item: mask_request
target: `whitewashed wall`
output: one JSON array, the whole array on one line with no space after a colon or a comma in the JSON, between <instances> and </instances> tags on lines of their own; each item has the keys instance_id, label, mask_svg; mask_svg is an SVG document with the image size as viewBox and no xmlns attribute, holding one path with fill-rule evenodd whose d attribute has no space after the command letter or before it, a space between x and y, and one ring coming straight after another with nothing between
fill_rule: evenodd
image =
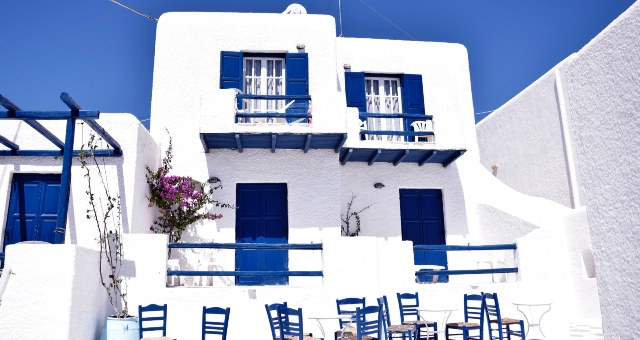
<instances>
[{"instance_id":1,"label":"whitewashed wall","mask_svg":"<svg viewBox=\"0 0 640 340\"><path fill-rule=\"evenodd\" d=\"M636 3L611 24L585 47L556 67L516 97L477 125L483 165L487 168L497 162L499 167L493 175L515 189L571 206L566 195L572 179L580 184L580 193L574 198L586 206L586 214L580 210L566 216L567 266L571 281L574 315L579 317L592 316L601 310L605 335L608 339L624 339L638 337L638 333L623 326L639 317L634 301L640 299L640 293L633 283L640 273L640 266L629 260L636 257L638 210L634 204L639 183L634 172L637 165L637 128L640 86L638 82L640 61L637 52L640 42L637 32L640 26L640 5ZM591 277L596 274L601 308L583 301L592 301L596 285ZM576 174L566 176L571 170L569 160L576 160ZM548 137L543 145L537 144L535 135ZM584 227L588 219L591 241L584 238L587 232ZM595 264L593 268L589 254L592 248ZM564 160L559 151L565 147ZM528 131L527 126L538 126Z\"/></svg>"},{"instance_id":2,"label":"whitewashed wall","mask_svg":"<svg viewBox=\"0 0 640 340\"><path fill-rule=\"evenodd\" d=\"M175 173L188 174L196 178L205 178L208 173L204 166L193 167L193 163L202 165L206 162L199 136L199 132L280 132L285 131L303 133L328 132L345 132L344 110L347 103L339 96L335 71L335 22L331 16L240 13L167 13L162 16L158 24L153 84L151 134L166 148L168 136L164 129L168 129L174 139L174 147L181 152L175 155ZM309 126L251 126L235 124L234 100L234 90L220 90L220 51L267 52L306 52L309 56L309 90L313 103L313 124ZM297 44L305 44L304 50L297 50Z\"/></svg>"},{"instance_id":3,"label":"whitewashed wall","mask_svg":"<svg viewBox=\"0 0 640 340\"><path fill-rule=\"evenodd\" d=\"M98 339L109 307L106 293L100 283L97 265L99 255L96 251L74 245L19 244L7 246L6 259L13 272L7 284L0 309L0 339L40 339L44 338L59 339Z\"/></svg>"},{"instance_id":4,"label":"whitewashed wall","mask_svg":"<svg viewBox=\"0 0 640 340\"><path fill-rule=\"evenodd\" d=\"M220 178L225 188L216 193L221 201L235 204L235 184L256 182L287 182L289 191L290 242L323 242L322 265L325 275L322 287L313 279L292 279L289 287L223 287L232 284L232 278L213 279L215 287L204 289L181 287L156 292L140 290L142 303L152 303L159 296L177 306L183 315L198 308L202 301L213 300L265 321L261 329L239 330L234 326L233 334L254 335L268 333L262 305L284 300L307 310L333 312L335 297L386 294L394 301L393 294L404 289L421 291L440 303L454 301L459 304L470 280L484 281L488 278L453 277L449 285L420 285L384 274L394 262L381 254L396 248L374 247L374 242L396 242L401 238L398 193L399 188L443 188L447 242L453 244L513 243L539 229L542 237L528 237L522 244L524 262L502 255L509 264L520 265L521 278L551 277L535 259L541 255L550 266L558 256L565 256L564 242L548 244L549 235L563 234L564 218L569 209L545 200L520 210L516 204L531 202L529 198L506 187L480 167L473 112L467 55L463 46L454 44L335 38L333 18L318 16L287 17L276 14L198 13L170 13L162 16L158 29L152 110L151 132L166 150L169 130L174 142L174 173L192 176L201 180L214 176ZM379 164L349 163L341 167L333 150L313 150L306 154L299 150L278 150L273 154L268 150L214 150L205 155L198 133L231 132L350 133L345 147L418 148L414 143L363 142L358 139L357 112L345 107L343 64L349 63L352 71L423 74L426 111L434 116L437 143L427 146L441 149L462 148L468 152L446 169L436 163L419 167L415 164ZM232 90L218 90L220 51L295 52L297 43L304 43L310 64L310 93L313 99L313 122L312 126L238 125L234 123L234 95ZM234 242L235 213L231 211L220 221L201 223L184 240ZM344 212L352 193L358 195L357 204L375 206L363 214L363 237L351 239L339 238L340 212ZM174 254L184 268L196 268L199 259L216 260L216 269L233 269L233 252L224 250L201 253L188 250ZM503 309L513 313L512 299L532 294L530 287L517 283L487 284L486 291L503 293ZM566 310L564 277L555 277L545 288L552 289L558 316ZM475 268L478 257L460 252L448 256L453 269ZM305 255L303 268L291 260L291 269L315 269L318 253ZM552 334L563 336L567 326L560 319L551 326ZM364 276L335 276L331 271L340 271L347 262L352 274L356 271ZM402 256L392 257L396 261L413 262L409 245ZM169 327L178 335L188 331L170 321ZM385 183L385 189L373 189L375 182ZM340 290L332 286L336 277L340 277ZM350 242L346 251L334 245ZM379 274L377 280L369 280L377 268ZM384 285L379 277L390 277L389 283ZM551 217L546 217L548 207L555 209ZM193 279L184 279L183 284L192 285ZM333 263L331 258L339 258L342 264Z\"/></svg>"},{"instance_id":5,"label":"whitewashed wall","mask_svg":"<svg viewBox=\"0 0 640 340\"><path fill-rule=\"evenodd\" d=\"M563 134L562 107L567 100L563 94L561 77L563 66L572 58L568 58L562 62L501 107L477 124L478 141L481 163L499 179L512 188L525 194L549 199L569 207L579 206L579 190L572 192L571 179L578 180L569 162L573 162L573 155L565 151L572 143L570 130L567 125L567 135Z\"/></svg>"},{"instance_id":6,"label":"whitewashed wall","mask_svg":"<svg viewBox=\"0 0 640 340\"><path fill-rule=\"evenodd\" d=\"M638 304L640 297L637 281L640 276L640 265L636 260L638 256L640 210L638 206L638 194L640 190L640 180L637 174L640 150L638 125L640 121L640 38L640 3L635 3L577 54L575 58L566 68L567 107L570 114L576 139L576 150L580 175L584 189L600 297L604 332L607 339L621 339L640 338L640 329L626 326L640 318Z\"/></svg>"},{"instance_id":7,"label":"whitewashed wall","mask_svg":"<svg viewBox=\"0 0 640 340\"><path fill-rule=\"evenodd\" d=\"M425 106L425 114L433 116L435 143L429 146L430 148L445 149L467 149L475 145L475 130L473 124L472 103L467 50L463 45L451 43L425 42L373 39L349 38L337 38L337 76L342 94L341 100L345 103L344 88L344 64L350 64L352 72L379 73L394 75L409 74L422 74ZM360 141L359 134L348 140L348 146L357 147L388 147L392 145L408 145L412 147L415 143L394 143L371 141ZM471 149L469 158L474 158L473 151Z\"/></svg>"},{"instance_id":8,"label":"whitewashed wall","mask_svg":"<svg viewBox=\"0 0 640 340\"><path fill-rule=\"evenodd\" d=\"M107 176L111 182L113 193L121 195L123 226L124 232L149 232L149 227L155 217L156 211L147 207L145 196L148 192L145 176L145 164L155 169L159 162L159 149L150 135L134 116L126 114L102 114L98 121L120 144L123 150L123 157L104 158L104 162ZM88 205L86 192L87 183L79 161L73 160L71 190L65 243L82 245L91 248L95 247L95 227L87 223L86 212ZM62 159L51 157L0 157L0 227L0 240L4 240L4 235L13 173L62 173ZM54 149L56 147L27 125L17 121L5 121L0 126L0 134L15 142L24 150ZM77 121L74 150L79 150L83 143L87 142L91 129ZM43 121L42 124L53 132L59 139L64 140L65 123L57 121ZM103 142L101 148L106 148L107 144Z\"/></svg>"}]
</instances>

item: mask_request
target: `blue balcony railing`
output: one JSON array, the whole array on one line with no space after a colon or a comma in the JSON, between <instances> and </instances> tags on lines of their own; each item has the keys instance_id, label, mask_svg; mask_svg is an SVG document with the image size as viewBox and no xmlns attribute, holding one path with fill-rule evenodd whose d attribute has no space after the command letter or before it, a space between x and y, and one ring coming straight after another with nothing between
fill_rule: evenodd
<instances>
[{"instance_id":1,"label":"blue balcony railing","mask_svg":"<svg viewBox=\"0 0 640 340\"><path fill-rule=\"evenodd\" d=\"M306 95L265 95L237 94L238 103L236 117L241 122L256 122L255 119L264 118L266 122L276 122L276 118L284 119L289 123L295 122L304 123L313 116L309 112L309 107L312 96ZM277 106L275 101L282 101L281 108L277 109L262 111L257 111L253 106L254 100L263 100L272 101L272 106Z\"/></svg>"},{"instance_id":2,"label":"blue balcony railing","mask_svg":"<svg viewBox=\"0 0 640 340\"><path fill-rule=\"evenodd\" d=\"M246 250L323 250L322 244L278 244L256 243L169 243L168 247L171 249L183 249L187 248L194 249L223 249ZM197 271L175 270L167 270L167 276L177 275L180 276L237 276L235 277L248 276L323 276L323 271Z\"/></svg>"},{"instance_id":3,"label":"blue balcony railing","mask_svg":"<svg viewBox=\"0 0 640 340\"><path fill-rule=\"evenodd\" d=\"M4 264L5 254L4 252L0 252L0 269L4 268Z\"/></svg>"},{"instance_id":4,"label":"blue balcony railing","mask_svg":"<svg viewBox=\"0 0 640 340\"><path fill-rule=\"evenodd\" d=\"M393 114L379 113L359 112L359 119L363 121L368 122L370 118L387 119L402 119L400 125L403 130L382 130L376 129L364 128L360 130L361 139L372 139L371 136L400 136L404 137L403 140L408 141L413 140L409 137L425 137L434 135L434 131L420 131L412 130L411 124L416 121L423 121L432 120L434 116L422 114L413 114L403 113Z\"/></svg>"},{"instance_id":5,"label":"blue balcony railing","mask_svg":"<svg viewBox=\"0 0 640 340\"><path fill-rule=\"evenodd\" d=\"M476 251L499 250L517 250L517 244L496 244L494 245L466 245L468 246L460 245L418 245L414 246L414 251L431 251L436 252L459 251ZM415 276L449 275L461 275L484 274L518 273L518 267L512 267L510 268L473 269L453 270L441 270L437 271L431 270L423 270L415 272Z\"/></svg>"}]
</instances>

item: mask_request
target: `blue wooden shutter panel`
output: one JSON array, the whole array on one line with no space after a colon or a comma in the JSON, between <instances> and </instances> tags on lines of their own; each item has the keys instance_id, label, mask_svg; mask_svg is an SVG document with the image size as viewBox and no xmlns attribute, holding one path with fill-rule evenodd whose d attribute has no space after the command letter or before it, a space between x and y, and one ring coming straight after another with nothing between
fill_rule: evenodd
<instances>
[{"instance_id":1,"label":"blue wooden shutter panel","mask_svg":"<svg viewBox=\"0 0 640 340\"><path fill-rule=\"evenodd\" d=\"M231 88L242 89L243 67L243 56L242 52L237 52L221 51L220 76L220 89L229 89Z\"/></svg>"},{"instance_id":2,"label":"blue wooden shutter panel","mask_svg":"<svg viewBox=\"0 0 640 340\"><path fill-rule=\"evenodd\" d=\"M422 75L404 74L402 78L402 86L403 112L413 114L424 114L425 110L423 88Z\"/></svg>"},{"instance_id":3,"label":"blue wooden shutter panel","mask_svg":"<svg viewBox=\"0 0 640 340\"><path fill-rule=\"evenodd\" d=\"M423 89L422 75L408 74L404 74L402 77L402 95L403 113L418 114L425 114L424 96ZM412 131L411 125L413 122L421 120L416 118L409 118L404 120L405 122L405 131ZM405 137L405 141L411 141L414 137Z\"/></svg>"},{"instance_id":4,"label":"blue wooden shutter panel","mask_svg":"<svg viewBox=\"0 0 640 340\"><path fill-rule=\"evenodd\" d=\"M286 84L286 95L309 95L309 90L308 86L309 82L308 59L308 53L287 53L285 62L286 68L285 82ZM301 100L297 100L287 109L287 113L306 113L310 102ZM296 118L289 118L286 120L290 123L297 120Z\"/></svg>"},{"instance_id":5,"label":"blue wooden shutter panel","mask_svg":"<svg viewBox=\"0 0 640 340\"><path fill-rule=\"evenodd\" d=\"M308 72L308 57L307 53L286 53L286 91L287 95L309 95L308 86L309 79Z\"/></svg>"},{"instance_id":6,"label":"blue wooden shutter panel","mask_svg":"<svg viewBox=\"0 0 640 340\"><path fill-rule=\"evenodd\" d=\"M345 72L345 92L347 104L347 107L357 107L359 110L359 112L366 112L366 104L365 81L365 74L362 72Z\"/></svg>"}]
</instances>

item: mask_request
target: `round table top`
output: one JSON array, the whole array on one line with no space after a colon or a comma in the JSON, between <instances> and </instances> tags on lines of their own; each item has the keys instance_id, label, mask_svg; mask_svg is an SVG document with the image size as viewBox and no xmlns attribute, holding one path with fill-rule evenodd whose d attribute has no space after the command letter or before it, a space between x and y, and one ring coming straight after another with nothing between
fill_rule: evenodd
<instances>
[{"instance_id":1,"label":"round table top","mask_svg":"<svg viewBox=\"0 0 640 340\"><path fill-rule=\"evenodd\" d=\"M340 315L336 314L334 315L325 315L309 316L305 316L309 319L314 319L318 320L327 319L340 319L342 320L347 319L351 319L354 317L351 315Z\"/></svg>"},{"instance_id":2,"label":"round table top","mask_svg":"<svg viewBox=\"0 0 640 340\"><path fill-rule=\"evenodd\" d=\"M535 306L541 306L550 305L554 302L544 301L540 302L530 301L520 301L516 302L512 302L513 305Z\"/></svg>"},{"instance_id":3,"label":"round table top","mask_svg":"<svg viewBox=\"0 0 640 340\"><path fill-rule=\"evenodd\" d=\"M419 311L428 312L446 312L457 311L458 309L459 308L447 307L429 307L427 308L415 308Z\"/></svg>"}]
</instances>

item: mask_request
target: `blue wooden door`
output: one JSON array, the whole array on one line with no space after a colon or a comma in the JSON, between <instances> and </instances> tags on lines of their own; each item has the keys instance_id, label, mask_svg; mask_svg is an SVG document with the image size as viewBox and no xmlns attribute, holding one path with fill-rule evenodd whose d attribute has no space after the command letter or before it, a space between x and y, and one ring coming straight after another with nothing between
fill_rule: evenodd
<instances>
[{"instance_id":1,"label":"blue wooden door","mask_svg":"<svg viewBox=\"0 0 640 340\"><path fill-rule=\"evenodd\" d=\"M287 197L287 185L283 183L261 183L257 184L237 184L236 197L236 204L238 208L236 212L236 243L260 243L283 244L288 243L288 220ZM284 250L236 250L236 271L288 271L288 252ZM244 277L236 276L236 285L288 285L288 276L250 276Z\"/></svg>"},{"instance_id":2,"label":"blue wooden door","mask_svg":"<svg viewBox=\"0 0 640 340\"><path fill-rule=\"evenodd\" d=\"M444 219L442 197L442 192L438 189L400 189L401 228L402 234L402 239L412 241L414 245L446 245L445 238ZM414 251L414 264L419 265L423 264L438 265L448 268L446 252ZM448 276L439 275L438 282L448 282ZM425 282L433 280L430 276L420 276L420 281Z\"/></svg>"},{"instance_id":3,"label":"blue wooden door","mask_svg":"<svg viewBox=\"0 0 640 340\"><path fill-rule=\"evenodd\" d=\"M60 174L14 174L12 183L3 250L8 245L24 241L43 241L55 244L55 233L61 178Z\"/></svg>"}]
</instances>

